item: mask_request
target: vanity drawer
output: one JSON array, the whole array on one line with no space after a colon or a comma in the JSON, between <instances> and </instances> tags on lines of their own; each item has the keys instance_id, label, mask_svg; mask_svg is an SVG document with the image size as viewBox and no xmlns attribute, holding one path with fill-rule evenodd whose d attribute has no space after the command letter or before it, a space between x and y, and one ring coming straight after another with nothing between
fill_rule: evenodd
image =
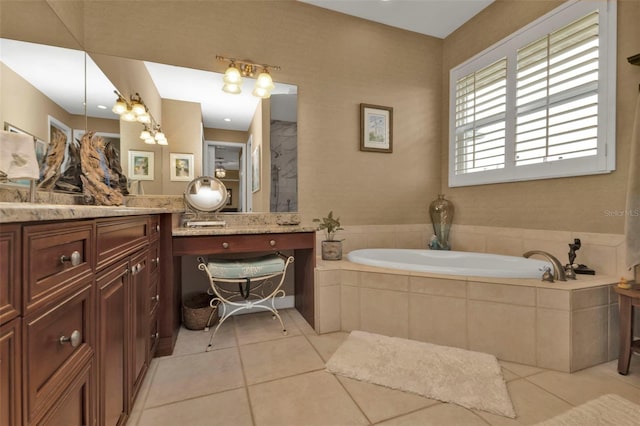
<instances>
[{"instance_id":1,"label":"vanity drawer","mask_svg":"<svg viewBox=\"0 0 640 426\"><path fill-rule=\"evenodd\" d=\"M93 222L88 222L42 224L24 226L22 250L23 254L23 276L26 283L24 290L24 308L26 314L37 308L53 301L58 297L76 287L79 279L92 273L93 267Z\"/></svg>"},{"instance_id":2,"label":"vanity drawer","mask_svg":"<svg viewBox=\"0 0 640 426\"><path fill-rule=\"evenodd\" d=\"M315 232L301 233L263 234L251 234L231 235L209 236L204 237L196 236L177 238L173 238L173 249L174 255L197 254L207 253L210 254L275 251L282 250L305 249L311 247L315 244Z\"/></svg>"},{"instance_id":3,"label":"vanity drawer","mask_svg":"<svg viewBox=\"0 0 640 426\"><path fill-rule=\"evenodd\" d=\"M21 256L20 225L0 225L0 325L20 315L21 309Z\"/></svg>"},{"instance_id":4,"label":"vanity drawer","mask_svg":"<svg viewBox=\"0 0 640 426\"><path fill-rule=\"evenodd\" d=\"M33 421L47 411L53 399L58 395L60 390L68 385L74 378L77 367L93 358L94 335L94 303L92 278L87 278L83 283L82 289L41 314L27 316L24 321L23 343L24 369L23 382L26 387L25 412L29 421Z\"/></svg>"},{"instance_id":5,"label":"vanity drawer","mask_svg":"<svg viewBox=\"0 0 640 426\"><path fill-rule=\"evenodd\" d=\"M138 216L134 218L122 218L97 221L97 269L99 270L149 243L149 218L146 216Z\"/></svg>"}]
</instances>

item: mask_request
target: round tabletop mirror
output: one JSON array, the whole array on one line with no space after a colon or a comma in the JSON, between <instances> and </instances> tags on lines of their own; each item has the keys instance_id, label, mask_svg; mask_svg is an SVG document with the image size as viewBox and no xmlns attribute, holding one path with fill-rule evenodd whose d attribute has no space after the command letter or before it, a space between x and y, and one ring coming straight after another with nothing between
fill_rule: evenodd
<instances>
[{"instance_id":1,"label":"round tabletop mirror","mask_svg":"<svg viewBox=\"0 0 640 426\"><path fill-rule=\"evenodd\" d=\"M188 206L193 209L202 212L215 212L219 210L225 205L227 198L227 191L225 185L219 180L213 177L205 176L201 176L191 181L188 185L185 194L185 201Z\"/></svg>"}]
</instances>

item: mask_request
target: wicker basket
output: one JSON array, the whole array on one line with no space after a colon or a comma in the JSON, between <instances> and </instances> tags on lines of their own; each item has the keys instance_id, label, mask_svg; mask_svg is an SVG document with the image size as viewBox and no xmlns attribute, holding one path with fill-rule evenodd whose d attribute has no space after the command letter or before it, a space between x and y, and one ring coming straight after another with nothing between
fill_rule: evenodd
<instances>
[{"instance_id":1,"label":"wicker basket","mask_svg":"<svg viewBox=\"0 0 640 426\"><path fill-rule=\"evenodd\" d=\"M214 326L218 321L217 304L213 309L210 305L211 296L205 293L196 293L183 298L182 310L183 318L183 322L186 328L192 330L202 330L206 327ZM210 318L210 322L208 325L207 322Z\"/></svg>"}]
</instances>

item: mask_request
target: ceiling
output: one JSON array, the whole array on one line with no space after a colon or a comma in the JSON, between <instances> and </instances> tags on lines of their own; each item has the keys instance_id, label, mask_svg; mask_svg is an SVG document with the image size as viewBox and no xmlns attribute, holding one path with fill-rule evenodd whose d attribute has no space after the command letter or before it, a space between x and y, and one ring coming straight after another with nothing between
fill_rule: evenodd
<instances>
[{"instance_id":1,"label":"ceiling","mask_svg":"<svg viewBox=\"0 0 640 426\"><path fill-rule=\"evenodd\" d=\"M379 23L439 38L445 38L463 24L493 2L495 0L299 0L299 1Z\"/></svg>"}]
</instances>

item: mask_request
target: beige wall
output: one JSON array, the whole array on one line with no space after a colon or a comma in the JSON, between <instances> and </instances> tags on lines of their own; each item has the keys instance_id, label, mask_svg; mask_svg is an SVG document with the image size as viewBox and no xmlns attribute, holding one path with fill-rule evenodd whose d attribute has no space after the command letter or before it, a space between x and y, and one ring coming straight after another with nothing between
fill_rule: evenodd
<instances>
[{"instance_id":1,"label":"beige wall","mask_svg":"<svg viewBox=\"0 0 640 426\"><path fill-rule=\"evenodd\" d=\"M605 210L624 210L630 141L630 132L640 80L640 67L629 65L626 58L640 52L640 2L633 0L618 1L617 98L617 154L616 171L611 174L454 188L448 188L448 104L449 70L488 47L562 3L555 1L534 1L498 0L444 40L442 86L445 90L442 107L442 187L447 196L456 206L455 222L459 224L591 232L614 233L624 233L624 217L606 216Z\"/></svg>"},{"instance_id":2,"label":"beige wall","mask_svg":"<svg viewBox=\"0 0 640 426\"><path fill-rule=\"evenodd\" d=\"M248 58L281 66L282 70L274 73L275 80L299 85L299 193L300 209L305 220L324 215L332 208L346 223L423 223L427 221L427 206L440 189L440 170L441 40L368 22L293 1L242 2L198 1L155 2L151 8L148 2L85 2L84 46L88 51L222 72L225 64L215 61L215 54ZM370 103L394 107L394 154L359 152L359 103Z\"/></svg>"},{"instance_id":3,"label":"beige wall","mask_svg":"<svg viewBox=\"0 0 640 426\"><path fill-rule=\"evenodd\" d=\"M441 40L376 24L293 1L194 2L188 1L144 2L84 2L84 7L56 6L87 51L222 72L225 65L213 60L216 54L243 57L280 65L282 70L274 73L275 80L299 85L299 206L304 220L324 215L332 208L347 225L427 223L427 206L441 190L455 203L457 224L614 233L623 233L623 218L605 217L604 210L624 210L630 125L640 76L640 68L628 65L625 58L640 52L640 1L618 0L617 170L612 174L448 189L447 185L448 143L448 70L560 4L554 1L498 0L445 40ZM394 107L394 152L390 154L359 152L359 103L369 103ZM29 28L28 37L42 42L48 32L34 30L30 21L41 24L43 19L22 13L22 26ZM5 17L7 8L2 4L3 33L21 29ZM78 16L83 15L84 28L78 29ZM56 34L60 44L71 41Z\"/></svg>"}]
</instances>

